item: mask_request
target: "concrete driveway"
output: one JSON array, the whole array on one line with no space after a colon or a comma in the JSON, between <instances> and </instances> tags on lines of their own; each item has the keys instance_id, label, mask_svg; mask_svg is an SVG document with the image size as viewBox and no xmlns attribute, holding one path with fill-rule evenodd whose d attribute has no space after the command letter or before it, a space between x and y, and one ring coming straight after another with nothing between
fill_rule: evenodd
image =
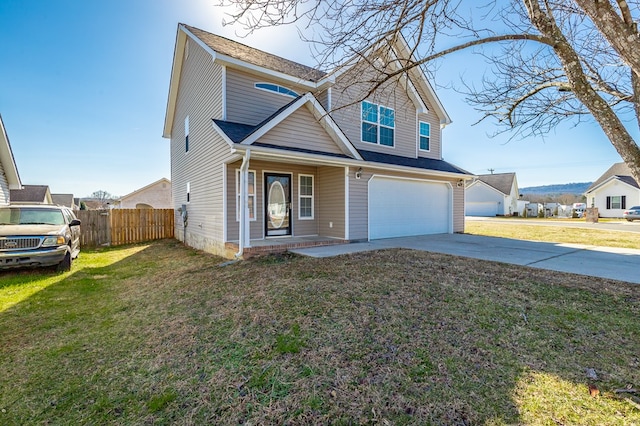
<instances>
[{"instance_id":1,"label":"concrete driveway","mask_svg":"<svg viewBox=\"0 0 640 426\"><path fill-rule=\"evenodd\" d=\"M291 252L312 257L328 257L364 251L392 248L403 248L449 254L459 256L507 263L544 269L619 280L640 284L640 250L611 248L586 245L537 242L462 234L439 234L414 237L393 238L368 242L290 250Z\"/></svg>"}]
</instances>

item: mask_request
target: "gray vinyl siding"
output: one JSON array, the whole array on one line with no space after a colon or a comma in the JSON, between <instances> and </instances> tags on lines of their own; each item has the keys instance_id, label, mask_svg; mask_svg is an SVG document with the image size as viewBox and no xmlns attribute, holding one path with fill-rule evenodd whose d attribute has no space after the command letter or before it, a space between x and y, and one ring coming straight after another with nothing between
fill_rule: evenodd
<instances>
[{"instance_id":1,"label":"gray vinyl siding","mask_svg":"<svg viewBox=\"0 0 640 426\"><path fill-rule=\"evenodd\" d=\"M338 238L345 238L345 169L336 167L318 167L318 175L316 187L316 207L319 231L319 235Z\"/></svg>"},{"instance_id":2,"label":"gray vinyl siding","mask_svg":"<svg viewBox=\"0 0 640 426\"><path fill-rule=\"evenodd\" d=\"M306 107L301 107L258 140L259 142L281 146L307 149L317 151L342 154L340 149Z\"/></svg>"},{"instance_id":3,"label":"gray vinyl siding","mask_svg":"<svg viewBox=\"0 0 640 426\"><path fill-rule=\"evenodd\" d=\"M2 163L0 161L0 205L5 205L9 204L10 189Z\"/></svg>"},{"instance_id":4,"label":"gray vinyl siding","mask_svg":"<svg viewBox=\"0 0 640 426\"><path fill-rule=\"evenodd\" d=\"M292 177L292 236L334 236L338 238L344 238L345 225L344 220L344 168L338 167L320 167L282 163L267 162L259 160L250 160L249 170L256 172L256 220L250 222L250 239L265 239L264 208L264 175L268 172L290 174ZM236 213L237 206L236 183L236 174L242 162L237 161L227 165L227 235L228 241L237 241L239 237L239 224ZM314 220L299 219L298 201L299 189L299 174L310 175L314 177ZM328 231L318 228L322 220L328 229L328 221L333 221L333 227ZM334 187L336 181L338 186Z\"/></svg>"},{"instance_id":5,"label":"gray vinyl siding","mask_svg":"<svg viewBox=\"0 0 640 426\"><path fill-rule=\"evenodd\" d=\"M442 156L441 130L438 118L430 106L430 111L426 114L422 113L418 114L418 120L429 123L430 125L430 150L426 151L418 150L418 156L421 157L441 160ZM416 138L416 146L419 147L419 140L417 135Z\"/></svg>"},{"instance_id":6,"label":"gray vinyl siding","mask_svg":"<svg viewBox=\"0 0 640 426\"><path fill-rule=\"evenodd\" d=\"M339 126L356 148L388 154L416 158L416 140L417 131L416 108L404 89L393 82L388 83L371 96L365 100L394 109L395 117L394 148L361 141L361 99L368 93L369 85L355 82L365 80L367 77L359 77L355 81L353 75L357 70L346 73L338 78L335 85L332 89L332 110L331 115Z\"/></svg>"},{"instance_id":7,"label":"gray vinyl siding","mask_svg":"<svg viewBox=\"0 0 640 426\"><path fill-rule=\"evenodd\" d=\"M276 81L266 79L260 76L256 76L236 69L228 68L226 77L227 103L227 113L226 120L228 121L251 125L256 125L270 116L280 108L294 100L293 97L255 88L254 83L268 83L279 84L292 90L300 95L304 94L304 90L289 84L281 84Z\"/></svg>"},{"instance_id":8,"label":"gray vinyl siding","mask_svg":"<svg viewBox=\"0 0 640 426\"><path fill-rule=\"evenodd\" d=\"M453 193L453 233L464 233L464 213L465 209L464 205L465 199L464 190L464 186L460 187L457 186L457 181L452 181Z\"/></svg>"},{"instance_id":9,"label":"gray vinyl siding","mask_svg":"<svg viewBox=\"0 0 640 426\"><path fill-rule=\"evenodd\" d=\"M187 203L188 221L186 232L186 243L190 246L217 254L224 254L223 202L223 165L230 155L230 148L214 131L211 122L212 118L222 118L222 95L223 67L212 62L212 57L196 43L190 43L189 55L185 60L182 70L171 138L171 171L173 191L173 203L176 209ZM176 211L176 236L185 242L181 217ZM185 153L185 135L184 122L189 115L189 151ZM186 193L187 182L190 182L190 201L188 204Z\"/></svg>"},{"instance_id":10,"label":"gray vinyl siding","mask_svg":"<svg viewBox=\"0 0 640 426\"><path fill-rule=\"evenodd\" d=\"M329 111L329 93L328 89L326 89L319 92L313 93L316 98L326 111Z\"/></svg>"}]
</instances>

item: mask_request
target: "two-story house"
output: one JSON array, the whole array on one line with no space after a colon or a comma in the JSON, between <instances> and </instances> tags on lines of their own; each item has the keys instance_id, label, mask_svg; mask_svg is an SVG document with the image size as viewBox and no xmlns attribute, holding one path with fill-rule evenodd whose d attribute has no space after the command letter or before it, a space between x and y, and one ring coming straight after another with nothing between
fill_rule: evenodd
<instances>
[{"instance_id":1,"label":"two-story house","mask_svg":"<svg viewBox=\"0 0 640 426\"><path fill-rule=\"evenodd\" d=\"M355 59L328 73L296 63L190 26L179 24L177 34L163 136L171 139L171 177L176 214L176 235L188 245L228 257L278 245L293 246L340 241L357 241L424 234L464 232L464 181L473 177L469 173L443 160L441 130L450 119L422 71L417 67L370 93L364 82L378 62L390 67L411 55L403 39L367 53L367 61Z\"/></svg>"},{"instance_id":2,"label":"two-story house","mask_svg":"<svg viewBox=\"0 0 640 426\"><path fill-rule=\"evenodd\" d=\"M0 205L8 205L10 202L10 190L18 190L22 188L21 182L9 140L3 122L1 115L0 118Z\"/></svg>"}]
</instances>

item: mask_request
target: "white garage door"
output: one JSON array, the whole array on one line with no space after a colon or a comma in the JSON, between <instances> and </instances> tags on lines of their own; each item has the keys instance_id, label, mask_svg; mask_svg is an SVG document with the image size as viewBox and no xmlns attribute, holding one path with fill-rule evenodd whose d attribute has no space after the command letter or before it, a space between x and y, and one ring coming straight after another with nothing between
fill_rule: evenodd
<instances>
[{"instance_id":1,"label":"white garage door","mask_svg":"<svg viewBox=\"0 0 640 426\"><path fill-rule=\"evenodd\" d=\"M422 181L382 177L373 177L369 183L369 239L376 239L429 234L446 233L450 232L452 216L450 189L447 184Z\"/></svg>"},{"instance_id":2,"label":"white garage door","mask_svg":"<svg viewBox=\"0 0 640 426\"><path fill-rule=\"evenodd\" d=\"M498 202L467 202L465 210L467 211L464 213L468 216L476 216L491 217L495 216L498 212Z\"/></svg>"}]
</instances>

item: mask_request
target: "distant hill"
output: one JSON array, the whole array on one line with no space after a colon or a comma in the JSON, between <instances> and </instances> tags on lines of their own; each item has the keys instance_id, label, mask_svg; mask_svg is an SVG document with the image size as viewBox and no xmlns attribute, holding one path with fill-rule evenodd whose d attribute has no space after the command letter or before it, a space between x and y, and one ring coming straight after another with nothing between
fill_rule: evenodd
<instances>
[{"instance_id":1,"label":"distant hill","mask_svg":"<svg viewBox=\"0 0 640 426\"><path fill-rule=\"evenodd\" d=\"M592 182L584 182L582 183L575 183L561 184L537 186L529 187L519 188L521 194L549 195L556 194L570 194L581 195L588 189Z\"/></svg>"}]
</instances>

